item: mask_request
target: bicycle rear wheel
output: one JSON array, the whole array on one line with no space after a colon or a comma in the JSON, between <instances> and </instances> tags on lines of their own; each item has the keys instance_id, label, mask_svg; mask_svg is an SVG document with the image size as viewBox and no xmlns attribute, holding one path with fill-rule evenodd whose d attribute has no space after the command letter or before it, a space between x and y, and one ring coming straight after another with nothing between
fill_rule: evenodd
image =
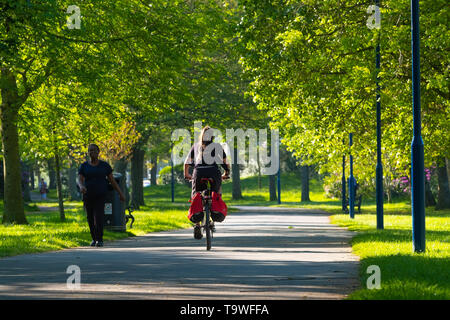
<instances>
[{"instance_id":1,"label":"bicycle rear wheel","mask_svg":"<svg viewBox=\"0 0 450 320\"><path fill-rule=\"evenodd\" d=\"M209 205L206 205L205 208L205 213L206 217L205 224L206 242L206 249L209 250L211 249L212 241L211 233L210 220L210 210Z\"/></svg>"}]
</instances>

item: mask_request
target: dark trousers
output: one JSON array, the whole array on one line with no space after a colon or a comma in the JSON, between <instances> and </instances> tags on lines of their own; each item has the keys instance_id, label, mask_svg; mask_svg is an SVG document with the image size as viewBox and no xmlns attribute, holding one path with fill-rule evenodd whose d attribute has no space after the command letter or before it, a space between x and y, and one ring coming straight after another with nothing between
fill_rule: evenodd
<instances>
[{"instance_id":1,"label":"dark trousers","mask_svg":"<svg viewBox=\"0 0 450 320\"><path fill-rule=\"evenodd\" d=\"M94 241L103 241L104 214L105 196L87 196L85 195L83 199L84 201L84 206L87 214L87 218L90 230L91 236Z\"/></svg>"},{"instance_id":2,"label":"dark trousers","mask_svg":"<svg viewBox=\"0 0 450 320\"><path fill-rule=\"evenodd\" d=\"M222 182L221 173L219 169L214 166L209 167L199 167L194 169L193 173L193 177L192 190L191 197L193 198L197 192L201 192L207 188L207 183L201 183L201 178L213 178L214 182L210 185L213 192L221 193L221 186Z\"/></svg>"}]
</instances>

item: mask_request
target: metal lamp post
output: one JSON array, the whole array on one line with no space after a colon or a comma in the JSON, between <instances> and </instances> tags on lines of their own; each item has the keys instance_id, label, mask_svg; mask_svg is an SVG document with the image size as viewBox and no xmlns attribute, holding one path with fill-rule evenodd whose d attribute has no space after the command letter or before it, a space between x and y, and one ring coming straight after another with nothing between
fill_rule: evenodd
<instances>
[{"instance_id":1,"label":"metal lamp post","mask_svg":"<svg viewBox=\"0 0 450 320\"><path fill-rule=\"evenodd\" d=\"M349 186L349 214L351 219L355 218L354 217L354 213L355 183L355 179L353 175L353 157L351 152L350 155L350 167ZM353 133L349 133L349 146L351 147L353 143Z\"/></svg>"},{"instance_id":2,"label":"metal lamp post","mask_svg":"<svg viewBox=\"0 0 450 320\"><path fill-rule=\"evenodd\" d=\"M342 210L345 211L346 209L346 188L345 169L345 154L343 155L342 166ZM345 144L345 139L343 139L343 144Z\"/></svg>"},{"instance_id":3,"label":"metal lamp post","mask_svg":"<svg viewBox=\"0 0 450 320\"><path fill-rule=\"evenodd\" d=\"M377 149L376 179L376 185L377 229L384 229L383 220L383 198L384 194L383 189L383 169L381 155L381 103L379 79L380 65L381 56L380 55L380 32L378 35L376 49L376 120ZM375 0L375 5L369 6L367 13L375 12L375 14L370 17L367 23L367 27L370 29L380 29L381 27L380 0Z\"/></svg>"},{"instance_id":4,"label":"metal lamp post","mask_svg":"<svg viewBox=\"0 0 450 320\"><path fill-rule=\"evenodd\" d=\"M425 252L425 188L424 165L424 146L421 134L421 115L420 92L420 54L419 15L419 0L411 0L411 22L412 44L412 88L413 110L413 137L411 147L411 176L412 218L413 248L414 252Z\"/></svg>"},{"instance_id":5,"label":"metal lamp post","mask_svg":"<svg viewBox=\"0 0 450 320\"><path fill-rule=\"evenodd\" d=\"M280 142L278 142L278 167L277 180L278 198L278 204L281 204L281 170L280 153Z\"/></svg>"},{"instance_id":6,"label":"metal lamp post","mask_svg":"<svg viewBox=\"0 0 450 320\"><path fill-rule=\"evenodd\" d=\"M379 78L380 66L380 36L378 33L378 42L376 48L376 114L377 130L376 128L377 136L377 154L376 177L376 203L377 229L384 229L383 216L383 199L384 195L383 188L383 171L381 149L381 103ZM375 0L375 5L379 8L380 4L380 0Z\"/></svg>"},{"instance_id":7,"label":"metal lamp post","mask_svg":"<svg viewBox=\"0 0 450 320\"><path fill-rule=\"evenodd\" d=\"M173 154L173 143L172 146L171 159L171 192L172 204L174 201L174 189L175 185L174 178L174 171Z\"/></svg>"}]
</instances>

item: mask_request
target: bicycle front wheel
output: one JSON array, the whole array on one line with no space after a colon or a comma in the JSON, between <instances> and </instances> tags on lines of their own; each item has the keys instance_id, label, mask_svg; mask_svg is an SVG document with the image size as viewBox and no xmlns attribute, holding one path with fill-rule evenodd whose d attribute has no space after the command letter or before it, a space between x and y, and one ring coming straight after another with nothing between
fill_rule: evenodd
<instances>
[{"instance_id":1,"label":"bicycle front wheel","mask_svg":"<svg viewBox=\"0 0 450 320\"><path fill-rule=\"evenodd\" d=\"M210 220L210 210L209 205L206 205L205 208L206 219L205 224L206 242L206 249L209 250L211 249L212 239L211 235Z\"/></svg>"}]
</instances>

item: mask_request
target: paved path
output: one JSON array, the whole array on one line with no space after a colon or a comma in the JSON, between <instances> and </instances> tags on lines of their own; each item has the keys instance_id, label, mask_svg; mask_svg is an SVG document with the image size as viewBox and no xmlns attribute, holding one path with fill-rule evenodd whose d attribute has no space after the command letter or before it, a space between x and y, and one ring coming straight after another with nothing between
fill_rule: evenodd
<instances>
[{"instance_id":1,"label":"paved path","mask_svg":"<svg viewBox=\"0 0 450 320\"><path fill-rule=\"evenodd\" d=\"M223 223L218 224L211 251L205 250L205 240L194 240L192 229L153 233L143 236L105 243L103 248L82 247L47 253L24 255L0 259L0 299L206 299L341 299L358 287L358 258L352 254L349 243L352 233L330 224L328 216L321 212L312 210L250 207L245 207L242 212L231 213ZM78 265L81 270L81 289L68 289L66 283L69 276L65 271L69 265Z\"/></svg>"},{"instance_id":2,"label":"paved path","mask_svg":"<svg viewBox=\"0 0 450 320\"><path fill-rule=\"evenodd\" d=\"M37 205L40 211L27 212L32 214L34 213L38 214L44 212L48 212L59 211L59 207L57 205L52 207L45 206L41 206ZM33 192L30 192L30 197L32 202L50 202L48 199L46 200L41 199L41 197L39 193L35 192L31 191Z\"/></svg>"}]
</instances>

